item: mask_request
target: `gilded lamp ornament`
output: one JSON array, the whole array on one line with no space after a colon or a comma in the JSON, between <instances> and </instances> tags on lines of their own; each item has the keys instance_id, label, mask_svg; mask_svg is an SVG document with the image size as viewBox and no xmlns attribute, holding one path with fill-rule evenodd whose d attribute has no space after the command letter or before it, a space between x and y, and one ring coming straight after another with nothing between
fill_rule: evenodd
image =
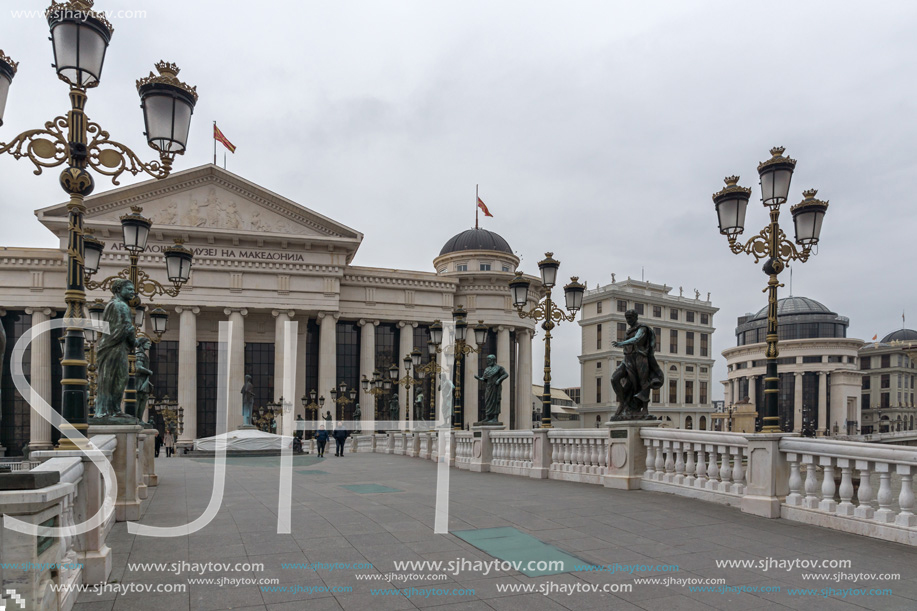
<instances>
[{"instance_id":1,"label":"gilded lamp ornament","mask_svg":"<svg viewBox=\"0 0 917 611\"><path fill-rule=\"evenodd\" d=\"M763 271L769 276L768 285L764 290L768 295L766 346L765 403L762 431L777 432L783 430L778 406L779 378L777 370L778 346L777 289L785 285L778 283L778 275L793 261L806 262L817 246L824 216L829 202L816 199L817 190L811 189L803 192L804 200L791 208L795 229L795 244L788 239L778 222L781 204L786 203L796 160L785 156L783 146L770 149L771 158L758 165L763 205L769 209L770 223L757 234L743 243L736 238L744 232L745 218L751 189L738 186L739 176L730 176L725 179L726 186L712 196L718 218L720 233L727 237L730 250L736 254L746 253L754 257L756 263L764 259Z\"/></svg>"}]
</instances>

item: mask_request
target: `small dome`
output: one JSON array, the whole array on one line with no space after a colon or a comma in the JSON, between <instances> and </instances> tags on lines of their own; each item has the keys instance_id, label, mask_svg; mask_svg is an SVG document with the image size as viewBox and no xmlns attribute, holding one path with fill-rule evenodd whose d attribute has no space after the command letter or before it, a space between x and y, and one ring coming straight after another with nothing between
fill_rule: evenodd
<instances>
[{"instance_id":1,"label":"small dome","mask_svg":"<svg viewBox=\"0 0 917 611\"><path fill-rule=\"evenodd\" d=\"M913 341L917 340L917 331L909 329L903 329L891 333L885 336L881 341L881 343L889 343L893 341Z\"/></svg>"},{"instance_id":2,"label":"small dome","mask_svg":"<svg viewBox=\"0 0 917 611\"><path fill-rule=\"evenodd\" d=\"M440 252L440 256L460 251L475 250L486 250L503 252L513 254L513 252L506 240L496 233L484 229L476 228L472 228L460 233L448 240Z\"/></svg>"},{"instance_id":3,"label":"small dome","mask_svg":"<svg viewBox=\"0 0 917 611\"><path fill-rule=\"evenodd\" d=\"M777 317L785 315L816 314L834 314L824 304L806 297L786 297L788 298L779 299L777 305ZM753 320L767 317L767 305L754 315Z\"/></svg>"}]
</instances>

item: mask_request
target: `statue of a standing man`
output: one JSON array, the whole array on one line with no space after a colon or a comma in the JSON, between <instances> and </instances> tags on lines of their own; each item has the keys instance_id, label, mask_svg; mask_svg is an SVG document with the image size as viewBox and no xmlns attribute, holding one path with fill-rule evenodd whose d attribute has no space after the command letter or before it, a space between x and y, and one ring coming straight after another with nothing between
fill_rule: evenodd
<instances>
[{"instance_id":1,"label":"statue of a standing man","mask_svg":"<svg viewBox=\"0 0 917 611\"><path fill-rule=\"evenodd\" d=\"M474 375L475 379L485 382L485 416L481 423L492 424L499 424L498 419L501 410L502 390L502 383L507 379L509 375L503 367L497 364L495 355L487 355L487 366L484 371L482 376Z\"/></svg>"},{"instance_id":2,"label":"statue of a standing man","mask_svg":"<svg viewBox=\"0 0 917 611\"><path fill-rule=\"evenodd\" d=\"M611 382L619 403L618 410L610 420L623 420L654 419L647 413L651 390L663 387L664 375L655 358L655 334L651 327L638 323L638 313L632 309L625 312L625 319L629 325L625 340L612 342L612 346L624 348L624 359L613 375Z\"/></svg>"},{"instance_id":3,"label":"statue of a standing man","mask_svg":"<svg viewBox=\"0 0 917 611\"><path fill-rule=\"evenodd\" d=\"M440 374L440 381L439 390L441 398L441 406L442 422L437 424L439 427L451 429L453 425L452 419L454 414L453 411L453 393L455 387L450 377L445 371Z\"/></svg>"},{"instance_id":4,"label":"statue of a standing man","mask_svg":"<svg viewBox=\"0 0 917 611\"><path fill-rule=\"evenodd\" d=\"M113 296L106 305L103 314L103 321L108 323L109 332L102 335L97 344L96 352L98 376L95 415L96 419L124 416L121 410L122 399L128 382L129 372L128 354L135 346L136 332L132 319L129 303L135 296L135 288L129 280L117 279L110 285Z\"/></svg>"},{"instance_id":5,"label":"statue of a standing man","mask_svg":"<svg viewBox=\"0 0 917 611\"><path fill-rule=\"evenodd\" d=\"M243 425L252 425L252 415L255 396L252 382L251 381L251 375L247 374L245 376L245 382L241 390L242 398L242 405Z\"/></svg>"},{"instance_id":6,"label":"statue of a standing man","mask_svg":"<svg viewBox=\"0 0 917 611\"><path fill-rule=\"evenodd\" d=\"M137 400L136 407L137 411L136 416L140 419L146 409L147 403L150 395L153 388L153 384L150 378L153 373L149 367L149 356L147 351L150 348L151 342L149 338L142 336L136 340L135 353L135 362L136 392Z\"/></svg>"}]
</instances>

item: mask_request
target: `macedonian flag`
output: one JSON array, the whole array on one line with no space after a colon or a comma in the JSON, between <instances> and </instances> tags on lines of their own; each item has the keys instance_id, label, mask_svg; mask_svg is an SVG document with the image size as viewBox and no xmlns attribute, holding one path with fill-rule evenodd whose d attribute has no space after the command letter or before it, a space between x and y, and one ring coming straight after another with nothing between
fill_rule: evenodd
<instances>
[{"instance_id":1,"label":"macedonian flag","mask_svg":"<svg viewBox=\"0 0 917 611\"><path fill-rule=\"evenodd\" d=\"M214 121L214 133L213 135L214 139L222 144L232 153L234 153L236 148L223 134Z\"/></svg>"}]
</instances>

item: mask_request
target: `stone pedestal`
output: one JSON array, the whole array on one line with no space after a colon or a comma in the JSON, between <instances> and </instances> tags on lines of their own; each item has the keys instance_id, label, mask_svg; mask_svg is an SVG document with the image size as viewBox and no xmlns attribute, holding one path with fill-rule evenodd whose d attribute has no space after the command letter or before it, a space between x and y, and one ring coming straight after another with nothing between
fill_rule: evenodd
<instances>
[{"instance_id":1,"label":"stone pedestal","mask_svg":"<svg viewBox=\"0 0 917 611\"><path fill-rule=\"evenodd\" d=\"M471 425L471 431L473 436L472 449L472 455L469 470L473 472L489 472L493 450L493 446L490 436L491 432L503 430L506 428L501 424L493 424L477 425Z\"/></svg>"},{"instance_id":2,"label":"stone pedestal","mask_svg":"<svg viewBox=\"0 0 917 611\"><path fill-rule=\"evenodd\" d=\"M137 458L138 435L143 428L139 425L90 425L89 430L89 437L100 435L115 435L117 442L111 460L116 476L118 487L118 491L115 504L115 521L135 521L140 519L140 501L138 495Z\"/></svg>"},{"instance_id":3,"label":"stone pedestal","mask_svg":"<svg viewBox=\"0 0 917 611\"><path fill-rule=\"evenodd\" d=\"M661 425L661 420L637 420L635 421L610 421L605 423L610 435L606 474L603 479L603 485L610 488L628 490L636 490L641 488L641 484L646 465L646 449L640 435L640 429L646 427L657 427Z\"/></svg>"},{"instance_id":4,"label":"stone pedestal","mask_svg":"<svg viewBox=\"0 0 917 611\"><path fill-rule=\"evenodd\" d=\"M420 441L421 435L418 433L409 432L405 434L405 455L411 457L417 457L420 453Z\"/></svg>"},{"instance_id":5,"label":"stone pedestal","mask_svg":"<svg viewBox=\"0 0 917 611\"><path fill-rule=\"evenodd\" d=\"M158 431L152 428L146 428L138 434L143 439L141 459L142 471L143 479L142 483L149 487L156 487L158 484L158 476L155 472L155 442Z\"/></svg>"},{"instance_id":6,"label":"stone pedestal","mask_svg":"<svg viewBox=\"0 0 917 611\"><path fill-rule=\"evenodd\" d=\"M541 479L547 479L550 469L552 457L552 452L548 435L549 429L533 429L532 468L530 474L530 478Z\"/></svg>"},{"instance_id":7,"label":"stone pedestal","mask_svg":"<svg viewBox=\"0 0 917 611\"><path fill-rule=\"evenodd\" d=\"M383 453L388 454L394 454L395 435L400 434L400 431L387 431L386 434L387 437L384 441L385 445L383 449Z\"/></svg>"},{"instance_id":8,"label":"stone pedestal","mask_svg":"<svg viewBox=\"0 0 917 611\"><path fill-rule=\"evenodd\" d=\"M144 454L144 445L148 445L149 441L141 432L137 438L137 442L138 446L136 452L137 456L135 461L135 465L137 486L137 495L140 500L148 499L148 488L144 482L142 461Z\"/></svg>"},{"instance_id":9,"label":"stone pedestal","mask_svg":"<svg viewBox=\"0 0 917 611\"><path fill-rule=\"evenodd\" d=\"M798 437L799 433L760 433L746 435L748 442L747 452L748 460L746 475L747 484L741 502L742 512L769 518L779 518L781 501L788 494L789 468L785 455L780 452L778 447L780 439L786 437Z\"/></svg>"}]
</instances>

